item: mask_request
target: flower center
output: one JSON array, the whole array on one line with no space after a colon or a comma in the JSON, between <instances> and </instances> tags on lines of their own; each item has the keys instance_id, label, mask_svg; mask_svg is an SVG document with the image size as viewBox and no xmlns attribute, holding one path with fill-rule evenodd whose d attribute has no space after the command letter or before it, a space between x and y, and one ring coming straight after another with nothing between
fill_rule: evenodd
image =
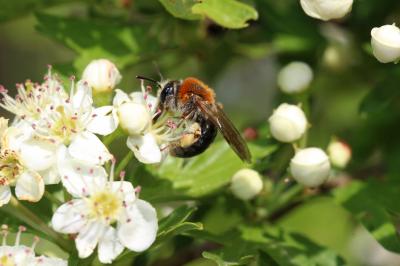
<instances>
[{"instance_id":1,"label":"flower center","mask_svg":"<svg viewBox=\"0 0 400 266\"><path fill-rule=\"evenodd\" d=\"M16 153L14 151L10 150L3 150L0 154L0 186L9 185L10 185L14 184L17 178L21 173L23 168Z\"/></svg>"},{"instance_id":2,"label":"flower center","mask_svg":"<svg viewBox=\"0 0 400 266\"><path fill-rule=\"evenodd\" d=\"M6 254L0 257L0 265L3 266L15 266L13 259Z\"/></svg>"},{"instance_id":3,"label":"flower center","mask_svg":"<svg viewBox=\"0 0 400 266\"><path fill-rule=\"evenodd\" d=\"M120 197L116 194L111 191L102 191L93 195L89 198L90 214L91 217L97 219L103 219L107 221L111 224L117 219L119 214L122 207L122 201Z\"/></svg>"},{"instance_id":4,"label":"flower center","mask_svg":"<svg viewBox=\"0 0 400 266\"><path fill-rule=\"evenodd\" d=\"M77 118L76 116L72 116L66 113L64 107L59 105L56 109L57 116L58 116L51 128L52 135L61 138L66 145L70 143L71 141L72 135L76 133L78 127Z\"/></svg>"}]
</instances>

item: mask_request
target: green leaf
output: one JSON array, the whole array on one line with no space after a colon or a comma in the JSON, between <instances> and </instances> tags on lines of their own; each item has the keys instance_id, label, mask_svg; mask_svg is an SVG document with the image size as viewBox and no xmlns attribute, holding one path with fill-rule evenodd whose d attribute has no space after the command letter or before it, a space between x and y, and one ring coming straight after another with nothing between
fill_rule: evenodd
<instances>
[{"instance_id":1,"label":"green leaf","mask_svg":"<svg viewBox=\"0 0 400 266\"><path fill-rule=\"evenodd\" d=\"M113 61L119 68L123 68L138 62L138 61L151 56L157 46L155 41L150 41L146 32L145 27L138 27L126 26L117 22L96 20L87 20L75 18L66 18L42 14L36 14L39 24L37 28L40 32L56 40L69 47L79 55L74 62L75 72L80 73L91 60L99 58L106 58Z\"/></svg>"},{"instance_id":2,"label":"green leaf","mask_svg":"<svg viewBox=\"0 0 400 266\"><path fill-rule=\"evenodd\" d=\"M353 214L372 234L386 249L396 252L400 252L400 240L396 229L400 227L399 221L397 218L400 211L400 207L397 201L398 196L400 193L400 182L397 180L376 180L372 179L366 182L354 181L348 186L335 190L334 195L337 202L341 204Z\"/></svg>"},{"instance_id":3,"label":"green leaf","mask_svg":"<svg viewBox=\"0 0 400 266\"><path fill-rule=\"evenodd\" d=\"M176 235L182 234L182 233L194 230L202 230L203 228L202 223L197 223L187 222L190 215L197 209L193 207L181 206L173 211L170 215L166 217L159 222L159 228L157 236L156 244L153 246L156 246L166 240Z\"/></svg>"},{"instance_id":4,"label":"green leaf","mask_svg":"<svg viewBox=\"0 0 400 266\"><path fill-rule=\"evenodd\" d=\"M248 20L254 20L258 19L258 14L256 10L252 7L246 4L233 0L204 0L199 3L195 4L192 8L192 12L196 14L204 15L223 27L235 29L243 28L248 26Z\"/></svg>"},{"instance_id":5,"label":"green leaf","mask_svg":"<svg viewBox=\"0 0 400 266\"><path fill-rule=\"evenodd\" d=\"M152 168L152 171L156 173L161 179L166 179L172 183L172 188L176 191L180 191L181 194L190 197L201 197L212 193L228 184L233 174L240 169L246 167L250 167L246 163L242 162L225 141L220 141L215 143L204 153L189 160L185 165L184 160L178 158L170 157L158 168ZM258 145L250 143L249 147L254 159L265 157L275 150L277 146L267 145Z\"/></svg>"},{"instance_id":6,"label":"green leaf","mask_svg":"<svg viewBox=\"0 0 400 266\"><path fill-rule=\"evenodd\" d=\"M166 10L170 13L175 17L183 19L192 20L196 20L201 18L202 17L196 14L193 14L192 9L193 5L194 5L199 1L195 0L159 0Z\"/></svg>"},{"instance_id":7,"label":"green leaf","mask_svg":"<svg viewBox=\"0 0 400 266\"><path fill-rule=\"evenodd\" d=\"M34 11L44 7L49 7L55 5L63 4L72 1L62 0L30 0L16 1L0 0L0 22L8 20Z\"/></svg>"},{"instance_id":8,"label":"green leaf","mask_svg":"<svg viewBox=\"0 0 400 266\"><path fill-rule=\"evenodd\" d=\"M228 261L224 260L223 255L216 254L211 252L203 252L202 255L203 257L213 261L217 263L218 266L224 266L243 265L248 265L249 263L253 258L252 256L247 256L241 257L238 261L234 262L232 261Z\"/></svg>"}]
</instances>

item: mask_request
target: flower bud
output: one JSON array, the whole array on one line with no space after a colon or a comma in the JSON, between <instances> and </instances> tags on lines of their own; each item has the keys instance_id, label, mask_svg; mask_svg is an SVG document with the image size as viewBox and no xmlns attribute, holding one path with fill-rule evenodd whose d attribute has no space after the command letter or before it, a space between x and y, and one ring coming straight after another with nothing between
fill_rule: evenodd
<instances>
[{"instance_id":1,"label":"flower bud","mask_svg":"<svg viewBox=\"0 0 400 266\"><path fill-rule=\"evenodd\" d=\"M304 148L306 149L299 150L292 159L290 165L290 171L294 179L301 184L310 187L315 187L320 185L328 179L330 171L330 165L329 158L323 150L319 148Z\"/></svg>"},{"instance_id":2,"label":"flower bud","mask_svg":"<svg viewBox=\"0 0 400 266\"><path fill-rule=\"evenodd\" d=\"M120 122L121 128L125 130L130 135L134 135L141 134L147 127L151 121L151 116L145 105L130 102L126 102L122 104L117 108L117 114Z\"/></svg>"},{"instance_id":3,"label":"flower bud","mask_svg":"<svg viewBox=\"0 0 400 266\"><path fill-rule=\"evenodd\" d=\"M307 127L307 120L305 115L301 108L297 106L284 103L279 106L273 113L269 118L270 128L271 133L274 138L282 142L292 142L297 140L301 138L305 132Z\"/></svg>"},{"instance_id":4,"label":"flower bud","mask_svg":"<svg viewBox=\"0 0 400 266\"><path fill-rule=\"evenodd\" d=\"M394 62L400 60L400 29L394 24L392 25L385 25L378 28L376 27L371 30L371 42L373 53L379 62L384 63Z\"/></svg>"},{"instance_id":5,"label":"flower bud","mask_svg":"<svg viewBox=\"0 0 400 266\"><path fill-rule=\"evenodd\" d=\"M329 145L327 149L328 154L332 165L338 168L345 168L351 158L351 150L349 146L345 143L341 141L332 141Z\"/></svg>"},{"instance_id":6,"label":"flower bud","mask_svg":"<svg viewBox=\"0 0 400 266\"><path fill-rule=\"evenodd\" d=\"M254 170L245 168L236 172L233 176L231 180L231 190L234 195L238 198L244 200L248 200L255 197L256 195L260 193L263 187L263 182L259 173Z\"/></svg>"},{"instance_id":7,"label":"flower bud","mask_svg":"<svg viewBox=\"0 0 400 266\"><path fill-rule=\"evenodd\" d=\"M277 82L279 87L284 93L291 94L302 92L308 88L313 78L313 72L309 65L305 63L301 62L292 62L287 65L281 69L279 73Z\"/></svg>"},{"instance_id":8,"label":"flower bud","mask_svg":"<svg viewBox=\"0 0 400 266\"><path fill-rule=\"evenodd\" d=\"M300 2L303 9L305 13L311 17L326 21L328 20L341 18L351 11L353 0L301 0Z\"/></svg>"},{"instance_id":9,"label":"flower bud","mask_svg":"<svg viewBox=\"0 0 400 266\"><path fill-rule=\"evenodd\" d=\"M121 80L121 76L116 66L110 61L106 59L97 59L99 60L94 60L86 66L82 76L82 80L88 82L89 86L93 89L94 93L107 92L111 91Z\"/></svg>"}]
</instances>

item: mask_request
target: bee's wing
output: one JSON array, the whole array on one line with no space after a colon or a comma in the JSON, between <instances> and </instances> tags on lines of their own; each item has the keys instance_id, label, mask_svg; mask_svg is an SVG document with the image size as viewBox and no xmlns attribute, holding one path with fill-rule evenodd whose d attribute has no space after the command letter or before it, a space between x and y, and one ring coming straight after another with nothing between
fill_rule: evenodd
<instances>
[{"instance_id":1,"label":"bee's wing","mask_svg":"<svg viewBox=\"0 0 400 266\"><path fill-rule=\"evenodd\" d=\"M240 158L244 161L251 163L251 155L246 143L239 132L218 104L211 105L198 98L195 101L196 106L202 111L213 124L217 127L231 147Z\"/></svg>"}]
</instances>

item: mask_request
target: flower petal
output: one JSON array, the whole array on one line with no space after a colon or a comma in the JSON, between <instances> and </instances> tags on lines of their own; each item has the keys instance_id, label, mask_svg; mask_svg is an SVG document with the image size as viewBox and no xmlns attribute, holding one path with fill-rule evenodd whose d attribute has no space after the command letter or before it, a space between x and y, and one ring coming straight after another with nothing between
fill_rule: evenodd
<instances>
[{"instance_id":1,"label":"flower petal","mask_svg":"<svg viewBox=\"0 0 400 266\"><path fill-rule=\"evenodd\" d=\"M103 235L105 230L106 230L106 227L102 222L96 221L92 222L90 222L85 225L80 231L78 236L75 240L76 247L80 258L86 258L92 254L99 240L102 236Z\"/></svg>"},{"instance_id":2,"label":"flower petal","mask_svg":"<svg viewBox=\"0 0 400 266\"><path fill-rule=\"evenodd\" d=\"M66 234L71 234L78 233L87 222L84 216L87 210L87 205L84 199L74 199L62 205L57 209L53 215L51 223L55 231Z\"/></svg>"},{"instance_id":3,"label":"flower petal","mask_svg":"<svg viewBox=\"0 0 400 266\"><path fill-rule=\"evenodd\" d=\"M104 163L112 158L112 156L109 152L104 144L100 140L97 136L90 132L85 131L75 137L72 142L69 146L69 152L74 158L86 163L94 165L103 165Z\"/></svg>"},{"instance_id":4,"label":"flower petal","mask_svg":"<svg viewBox=\"0 0 400 266\"><path fill-rule=\"evenodd\" d=\"M147 93L146 100L142 92L134 92L129 95L134 103L138 103L146 105L150 109L151 113L155 113L156 110L158 106L158 98L153 96Z\"/></svg>"},{"instance_id":5,"label":"flower petal","mask_svg":"<svg viewBox=\"0 0 400 266\"><path fill-rule=\"evenodd\" d=\"M33 202L35 202L39 201L42 197L44 193L44 182L42 178L38 173L31 171L27 170L22 173L18 178L16 184L15 192L18 199L21 200L25 200Z\"/></svg>"},{"instance_id":6,"label":"flower petal","mask_svg":"<svg viewBox=\"0 0 400 266\"><path fill-rule=\"evenodd\" d=\"M123 246L118 239L117 231L112 227L110 225L106 230L102 238L100 239L98 249L98 254L100 262L105 263L110 263L122 252L124 248Z\"/></svg>"},{"instance_id":7,"label":"flower petal","mask_svg":"<svg viewBox=\"0 0 400 266\"><path fill-rule=\"evenodd\" d=\"M40 257L33 258L30 263L26 264L28 265L32 265L47 266L67 266L68 264L69 263L65 260L57 258L52 258L44 256L40 256Z\"/></svg>"},{"instance_id":8,"label":"flower petal","mask_svg":"<svg viewBox=\"0 0 400 266\"><path fill-rule=\"evenodd\" d=\"M61 176L61 180L64 186L70 194L76 197L83 197L92 194L93 191L99 188L103 188L107 181L107 174L103 167L98 166L94 166L87 164L81 162L71 157L68 150L65 146L61 146L57 153L57 165L59 173Z\"/></svg>"},{"instance_id":9,"label":"flower petal","mask_svg":"<svg viewBox=\"0 0 400 266\"><path fill-rule=\"evenodd\" d=\"M125 181L114 181L116 182L112 182L112 191L123 194L123 199L126 203L133 202L136 200L136 193L132 184L132 183Z\"/></svg>"},{"instance_id":10,"label":"flower petal","mask_svg":"<svg viewBox=\"0 0 400 266\"><path fill-rule=\"evenodd\" d=\"M92 95L92 91L91 89L86 82L82 81L78 81L75 93L72 98L72 104L75 109L91 109L92 107L93 102Z\"/></svg>"},{"instance_id":11,"label":"flower petal","mask_svg":"<svg viewBox=\"0 0 400 266\"><path fill-rule=\"evenodd\" d=\"M118 236L122 244L129 249L133 251L140 252L145 250L150 247L155 240L158 228L156 212L154 208L148 203L139 199L134 202L136 203L131 205L126 208L127 213L127 217L118 226Z\"/></svg>"},{"instance_id":12,"label":"flower petal","mask_svg":"<svg viewBox=\"0 0 400 266\"><path fill-rule=\"evenodd\" d=\"M45 184L58 184L60 181L60 175L57 168L56 164L49 168L44 171L39 171L39 173L42 177L44 181Z\"/></svg>"},{"instance_id":13,"label":"flower petal","mask_svg":"<svg viewBox=\"0 0 400 266\"><path fill-rule=\"evenodd\" d=\"M129 102L130 100L128 95L123 91L119 89L116 89L115 91L116 93L113 99L113 106L116 107L120 106L121 104L125 102Z\"/></svg>"},{"instance_id":14,"label":"flower petal","mask_svg":"<svg viewBox=\"0 0 400 266\"><path fill-rule=\"evenodd\" d=\"M137 135L139 136L129 136L127 140L127 145L134 153L136 157L140 162L145 163L158 163L161 161L162 155L159 147L153 134L148 133L143 136Z\"/></svg>"},{"instance_id":15,"label":"flower petal","mask_svg":"<svg viewBox=\"0 0 400 266\"><path fill-rule=\"evenodd\" d=\"M0 207L8 203L11 197L11 191L9 186L0 186Z\"/></svg>"},{"instance_id":16,"label":"flower petal","mask_svg":"<svg viewBox=\"0 0 400 266\"><path fill-rule=\"evenodd\" d=\"M88 130L93 133L103 135L107 135L113 132L118 126L118 117L113 110L113 106L104 106L94 109L93 111L93 118L89 123L87 126L87 130Z\"/></svg>"},{"instance_id":17,"label":"flower petal","mask_svg":"<svg viewBox=\"0 0 400 266\"><path fill-rule=\"evenodd\" d=\"M56 146L51 143L47 141L38 140L34 139L30 139L21 143L19 152L23 163L27 168L37 171L42 171L47 169L51 167L55 162Z\"/></svg>"}]
</instances>

